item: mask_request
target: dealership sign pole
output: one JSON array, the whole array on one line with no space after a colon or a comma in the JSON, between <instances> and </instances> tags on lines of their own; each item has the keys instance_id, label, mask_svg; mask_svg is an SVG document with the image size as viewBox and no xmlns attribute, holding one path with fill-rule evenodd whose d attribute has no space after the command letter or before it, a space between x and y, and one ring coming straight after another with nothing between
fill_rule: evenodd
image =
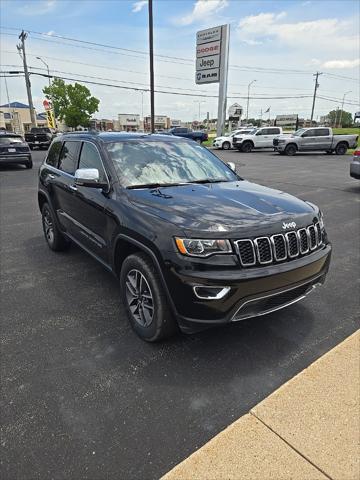
<instances>
[{"instance_id":1,"label":"dealership sign pole","mask_svg":"<svg viewBox=\"0 0 360 480\"><path fill-rule=\"evenodd\" d=\"M219 83L218 113L217 124L217 136L223 135L225 125L227 92L228 72L229 42L230 25L223 25L197 32L196 55L196 71L195 76L196 84L213 83Z\"/></svg>"}]
</instances>

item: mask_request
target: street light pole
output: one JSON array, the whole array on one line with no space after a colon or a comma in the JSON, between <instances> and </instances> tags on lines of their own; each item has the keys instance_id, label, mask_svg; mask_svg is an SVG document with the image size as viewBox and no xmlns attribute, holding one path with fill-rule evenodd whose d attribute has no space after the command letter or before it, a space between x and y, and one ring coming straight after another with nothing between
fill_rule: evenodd
<instances>
[{"instance_id":1,"label":"street light pole","mask_svg":"<svg viewBox=\"0 0 360 480\"><path fill-rule=\"evenodd\" d=\"M51 82L50 77L49 67L47 63L40 57L37 57L35 58L39 60L46 66L48 75L49 86L51 86Z\"/></svg>"},{"instance_id":2,"label":"street light pole","mask_svg":"<svg viewBox=\"0 0 360 480\"><path fill-rule=\"evenodd\" d=\"M340 128L342 128L342 123L343 109L344 105L345 97L348 93L351 93L351 91L346 91L348 92L345 92L343 96L341 109L340 113L340 117L339 124Z\"/></svg>"},{"instance_id":3,"label":"street light pole","mask_svg":"<svg viewBox=\"0 0 360 480\"><path fill-rule=\"evenodd\" d=\"M253 83L257 81L256 80L252 80L248 85L247 103L246 120L247 124L248 123L248 119L249 105L250 88Z\"/></svg>"}]
</instances>

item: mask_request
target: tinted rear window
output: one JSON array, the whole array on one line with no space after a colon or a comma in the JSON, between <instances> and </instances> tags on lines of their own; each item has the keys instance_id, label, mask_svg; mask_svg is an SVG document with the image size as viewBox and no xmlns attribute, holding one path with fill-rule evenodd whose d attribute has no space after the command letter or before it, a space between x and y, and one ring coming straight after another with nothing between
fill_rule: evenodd
<instances>
[{"instance_id":1,"label":"tinted rear window","mask_svg":"<svg viewBox=\"0 0 360 480\"><path fill-rule=\"evenodd\" d=\"M63 171L70 174L74 175L75 171L77 167L78 157L78 153L80 142L68 141L64 143L64 144L60 154L59 166L58 168Z\"/></svg>"},{"instance_id":2,"label":"tinted rear window","mask_svg":"<svg viewBox=\"0 0 360 480\"><path fill-rule=\"evenodd\" d=\"M325 129L318 129L314 132L316 132L316 136L328 136L330 135L329 130L328 128L323 128Z\"/></svg>"},{"instance_id":3,"label":"tinted rear window","mask_svg":"<svg viewBox=\"0 0 360 480\"><path fill-rule=\"evenodd\" d=\"M18 143L22 143L23 141L23 139L21 137L17 136L12 136L6 135L8 136L0 136L0 144L7 144Z\"/></svg>"},{"instance_id":4,"label":"tinted rear window","mask_svg":"<svg viewBox=\"0 0 360 480\"><path fill-rule=\"evenodd\" d=\"M58 167L59 155L61 150L62 144L61 142L54 142L51 146L48 153L46 161L46 163L54 167Z\"/></svg>"}]
</instances>

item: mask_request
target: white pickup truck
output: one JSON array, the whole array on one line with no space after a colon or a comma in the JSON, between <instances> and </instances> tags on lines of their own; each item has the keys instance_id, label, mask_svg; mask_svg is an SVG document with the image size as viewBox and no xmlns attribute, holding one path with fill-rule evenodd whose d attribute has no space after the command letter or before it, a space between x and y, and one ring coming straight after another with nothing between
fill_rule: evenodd
<instances>
[{"instance_id":1,"label":"white pickup truck","mask_svg":"<svg viewBox=\"0 0 360 480\"><path fill-rule=\"evenodd\" d=\"M285 155L294 155L298 152L315 151L324 151L329 154L334 152L338 155L344 155L347 151L348 148L356 148L358 137L356 134L350 135L334 135L331 128L325 127L305 128L297 130L294 134L285 136L279 136L273 140L273 146L275 151Z\"/></svg>"},{"instance_id":2,"label":"white pickup truck","mask_svg":"<svg viewBox=\"0 0 360 480\"><path fill-rule=\"evenodd\" d=\"M255 149L269 148L273 148L273 141L275 138L283 133L281 127L263 127L252 130L251 133L245 134L241 133L234 136L233 141L233 147L237 149L242 152L248 153Z\"/></svg>"},{"instance_id":3,"label":"white pickup truck","mask_svg":"<svg viewBox=\"0 0 360 480\"><path fill-rule=\"evenodd\" d=\"M226 150L231 149L233 146L233 138L241 133L243 135L251 133L257 130L252 127L253 128L242 128L231 132L230 134L214 138L213 145L216 148L222 148L220 149Z\"/></svg>"}]
</instances>

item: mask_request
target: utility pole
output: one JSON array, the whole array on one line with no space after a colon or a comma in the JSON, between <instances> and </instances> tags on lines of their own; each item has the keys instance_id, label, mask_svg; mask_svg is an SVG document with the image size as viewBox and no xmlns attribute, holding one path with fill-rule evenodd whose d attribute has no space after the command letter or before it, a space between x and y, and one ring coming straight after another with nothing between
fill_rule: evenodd
<instances>
[{"instance_id":1,"label":"utility pole","mask_svg":"<svg viewBox=\"0 0 360 480\"><path fill-rule=\"evenodd\" d=\"M153 5L152 0L148 0L149 27L149 45L150 67L150 107L151 115L150 113L151 129L151 133L154 133L155 129L155 124L154 119L155 115L154 110L154 65L153 42Z\"/></svg>"},{"instance_id":2,"label":"utility pole","mask_svg":"<svg viewBox=\"0 0 360 480\"><path fill-rule=\"evenodd\" d=\"M30 78L26 60L25 41L27 37L27 32L26 34L23 30L19 36L21 43L17 47L21 57L22 57L24 70L27 93L30 112L31 123L33 127L36 127L36 118L35 111L32 98Z\"/></svg>"},{"instance_id":3,"label":"utility pole","mask_svg":"<svg viewBox=\"0 0 360 480\"><path fill-rule=\"evenodd\" d=\"M315 103L317 90L319 86L318 79L319 75L323 74L321 73L323 72L318 72L315 74L312 75L315 76L315 85L313 99L311 115L311 124L312 124L314 113Z\"/></svg>"}]
</instances>

